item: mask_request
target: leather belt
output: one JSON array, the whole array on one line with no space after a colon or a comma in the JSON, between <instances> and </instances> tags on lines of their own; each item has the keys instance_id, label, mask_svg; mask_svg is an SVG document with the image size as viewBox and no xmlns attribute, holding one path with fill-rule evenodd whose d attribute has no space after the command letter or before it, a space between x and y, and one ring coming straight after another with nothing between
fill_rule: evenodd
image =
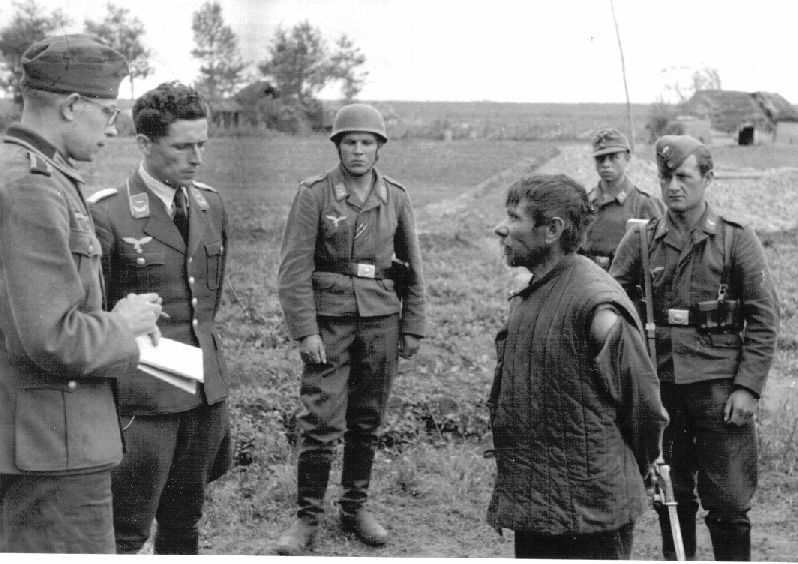
<instances>
[{"instance_id":1,"label":"leather belt","mask_svg":"<svg viewBox=\"0 0 798 564\"><path fill-rule=\"evenodd\" d=\"M338 262L339 263L318 266L315 270L318 272L328 272L361 278L378 279L385 279L384 273L377 270L376 266L372 263Z\"/></svg>"}]
</instances>

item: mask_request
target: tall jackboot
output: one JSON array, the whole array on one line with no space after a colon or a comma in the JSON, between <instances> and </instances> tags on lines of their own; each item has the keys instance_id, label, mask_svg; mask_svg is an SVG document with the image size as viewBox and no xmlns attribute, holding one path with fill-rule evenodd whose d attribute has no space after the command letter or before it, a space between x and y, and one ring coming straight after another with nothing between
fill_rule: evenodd
<instances>
[{"instance_id":1,"label":"tall jackboot","mask_svg":"<svg viewBox=\"0 0 798 564\"><path fill-rule=\"evenodd\" d=\"M154 541L154 554L159 555L198 555L199 533L195 526L194 530L182 531L172 531L158 524Z\"/></svg>"},{"instance_id":2,"label":"tall jackboot","mask_svg":"<svg viewBox=\"0 0 798 564\"><path fill-rule=\"evenodd\" d=\"M279 539L276 548L277 555L296 555L311 547L317 530L319 518L323 511L323 503L327 487L333 455L332 448L322 450L309 450L300 452L298 459L297 474L298 509L296 518L289 530Z\"/></svg>"},{"instance_id":3,"label":"tall jackboot","mask_svg":"<svg viewBox=\"0 0 798 564\"><path fill-rule=\"evenodd\" d=\"M686 560L695 560L696 548L696 536L697 532L696 521L696 515L698 508L697 504L685 504L677 506L677 511ZM667 507L658 507L657 511L659 518L662 540L662 544L663 556L665 560L674 561L677 559Z\"/></svg>"},{"instance_id":4,"label":"tall jackboot","mask_svg":"<svg viewBox=\"0 0 798 564\"><path fill-rule=\"evenodd\" d=\"M746 513L730 517L718 517L711 514L706 515L705 521L710 533L714 552L715 560L721 561L750 561L751 557L750 528L750 522Z\"/></svg>"},{"instance_id":5,"label":"tall jackboot","mask_svg":"<svg viewBox=\"0 0 798 564\"><path fill-rule=\"evenodd\" d=\"M363 543L373 546L382 546L387 542L388 533L364 507L367 495L375 452L372 437L346 437L344 449L342 476L341 481L343 492L340 502L340 520L343 528L353 532Z\"/></svg>"}]
</instances>

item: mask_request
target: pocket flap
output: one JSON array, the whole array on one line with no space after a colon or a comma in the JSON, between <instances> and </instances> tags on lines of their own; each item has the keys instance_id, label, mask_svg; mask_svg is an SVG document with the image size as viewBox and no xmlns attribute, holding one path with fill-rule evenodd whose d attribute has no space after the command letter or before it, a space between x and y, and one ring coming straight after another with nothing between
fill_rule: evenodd
<instances>
[{"instance_id":1,"label":"pocket flap","mask_svg":"<svg viewBox=\"0 0 798 564\"><path fill-rule=\"evenodd\" d=\"M74 254L78 254L89 257L100 255L101 250L99 242L96 238L93 233L85 231L70 230L69 243L70 251Z\"/></svg>"},{"instance_id":2,"label":"pocket flap","mask_svg":"<svg viewBox=\"0 0 798 564\"><path fill-rule=\"evenodd\" d=\"M221 241L214 242L205 244L206 252L208 256L218 255L222 253L223 246Z\"/></svg>"}]
</instances>

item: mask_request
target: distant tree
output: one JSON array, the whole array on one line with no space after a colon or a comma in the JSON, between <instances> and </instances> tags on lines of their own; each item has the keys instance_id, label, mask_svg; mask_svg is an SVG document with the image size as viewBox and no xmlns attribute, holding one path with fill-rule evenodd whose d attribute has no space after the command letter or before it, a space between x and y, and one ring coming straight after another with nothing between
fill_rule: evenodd
<instances>
[{"instance_id":1,"label":"distant tree","mask_svg":"<svg viewBox=\"0 0 798 564\"><path fill-rule=\"evenodd\" d=\"M346 35L342 35L336 42L336 49L331 55L320 31L305 20L289 30L279 28L269 48L269 58L259 64L259 70L265 77L270 78L282 97L292 99L306 105L310 103L324 87L336 81L341 81L343 97L348 100L354 98L361 90L366 73L359 70L365 62L365 57Z\"/></svg>"},{"instance_id":2,"label":"distant tree","mask_svg":"<svg viewBox=\"0 0 798 564\"><path fill-rule=\"evenodd\" d=\"M99 22L85 20L85 32L94 35L102 39L125 56L128 62L130 71L129 78L130 82L131 98L134 98L134 80L138 78L147 78L154 70L149 62L152 55L151 50L145 47L141 40L145 30L143 23L136 17L131 18L129 9L120 7L109 2L106 4L107 12L105 18Z\"/></svg>"},{"instance_id":3,"label":"distant tree","mask_svg":"<svg viewBox=\"0 0 798 564\"><path fill-rule=\"evenodd\" d=\"M708 67L696 70L693 74L693 92L700 90L722 90L722 83L719 71L715 68Z\"/></svg>"},{"instance_id":4,"label":"distant tree","mask_svg":"<svg viewBox=\"0 0 798 564\"><path fill-rule=\"evenodd\" d=\"M721 89L722 82L719 71L711 67L705 67L697 68L685 66L670 66L659 71L664 83L662 97L667 103L683 104L698 90L712 90Z\"/></svg>"},{"instance_id":5,"label":"distant tree","mask_svg":"<svg viewBox=\"0 0 798 564\"><path fill-rule=\"evenodd\" d=\"M70 24L70 19L60 8L50 11L43 8L34 0L21 0L12 3L15 11L10 23L0 30L0 53L3 61L2 65L4 72L0 73L0 88L11 94L16 104L21 105L22 101L20 86L22 75L21 59L24 52L31 44L48 36L62 29Z\"/></svg>"},{"instance_id":6,"label":"distant tree","mask_svg":"<svg viewBox=\"0 0 798 564\"><path fill-rule=\"evenodd\" d=\"M343 97L346 101L350 101L357 97L361 90L369 72L358 70L364 65L366 58L347 35L342 34L336 42L336 51L331 55L329 64L330 75L341 82L341 89Z\"/></svg>"},{"instance_id":7,"label":"distant tree","mask_svg":"<svg viewBox=\"0 0 798 564\"><path fill-rule=\"evenodd\" d=\"M313 98L325 85L330 80L326 45L320 31L310 25L309 21L304 21L288 31L279 27L269 48L269 58L259 65L260 72L267 77L271 77L282 97L296 100L300 102Z\"/></svg>"},{"instance_id":8,"label":"distant tree","mask_svg":"<svg viewBox=\"0 0 798 564\"><path fill-rule=\"evenodd\" d=\"M246 67L241 58L237 37L229 26L225 25L220 5L217 1L204 3L193 15L192 28L196 46L191 52L192 56L201 60L200 74L195 87L211 99L230 96L234 94L243 81L243 73Z\"/></svg>"}]
</instances>

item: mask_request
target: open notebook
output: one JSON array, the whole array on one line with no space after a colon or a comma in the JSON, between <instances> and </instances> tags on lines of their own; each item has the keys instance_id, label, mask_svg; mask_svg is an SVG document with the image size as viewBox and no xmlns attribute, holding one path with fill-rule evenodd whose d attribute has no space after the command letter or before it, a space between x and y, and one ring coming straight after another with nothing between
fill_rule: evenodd
<instances>
[{"instance_id":1,"label":"open notebook","mask_svg":"<svg viewBox=\"0 0 798 564\"><path fill-rule=\"evenodd\" d=\"M204 382L203 360L202 349L162 337L161 336L158 347L153 346L149 337L140 337L136 339L140 352L138 369L192 394L197 392L197 382Z\"/></svg>"}]
</instances>

